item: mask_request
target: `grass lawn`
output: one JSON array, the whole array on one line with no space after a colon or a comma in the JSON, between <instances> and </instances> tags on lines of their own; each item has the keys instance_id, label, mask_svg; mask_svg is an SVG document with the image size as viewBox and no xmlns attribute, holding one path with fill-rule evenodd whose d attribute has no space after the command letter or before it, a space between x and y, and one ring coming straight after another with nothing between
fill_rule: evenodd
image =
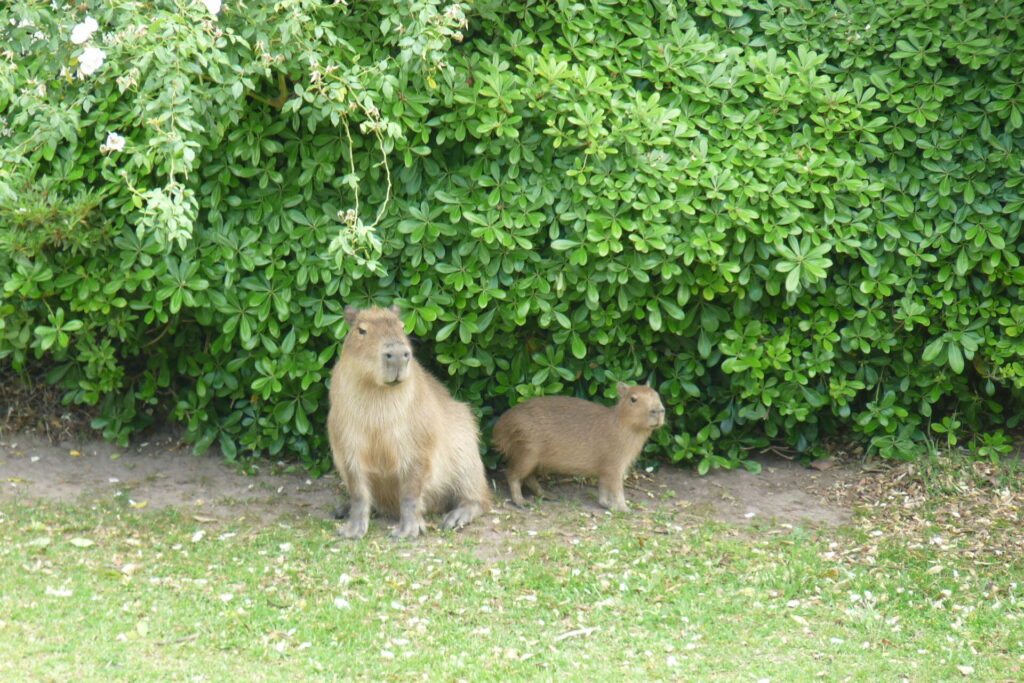
<instances>
[{"instance_id":1,"label":"grass lawn","mask_svg":"<svg viewBox=\"0 0 1024 683\"><path fill-rule=\"evenodd\" d=\"M968 538L950 538L940 519L924 517L919 534L902 535L891 520L863 512L849 529L817 531L774 525L748 529L709 523L681 524L667 516L608 515L595 518L569 512L558 522L539 532L513 531L496 538L435 531L416 541L393 542L376 519L365 539L349 543L333 537L334 525L320 518L294 518L267 526L217 524L177 511L137 510L120 505L72 506L26 500L0 506L0 680L475 680L851 680L855 681L1018 680L1024 677L1024 575L1020 555L965 551Z\"/></svg>"}]
</instances>

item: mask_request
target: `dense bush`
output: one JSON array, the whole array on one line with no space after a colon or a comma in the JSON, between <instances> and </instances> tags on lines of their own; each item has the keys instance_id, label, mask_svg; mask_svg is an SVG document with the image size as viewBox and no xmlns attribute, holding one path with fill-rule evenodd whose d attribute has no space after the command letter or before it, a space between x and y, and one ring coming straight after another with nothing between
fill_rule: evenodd
<instances>
[{"instance_id":1,"label":"dense bush","mask_svg":"<svg viewBox=\"0 0 1024 683\"><path fill-rule=\"evenodd\" d=\"M1007 446L1001 429L1015 425L1024 383L1024 310L1019 246L1024 152L1024 13L1015 0L975 3L923 0L852 3L700 1L478 2L449 5L431 0L233 2L169 0L67 4L22 0L0 11L0 237L0 357L15 368L44 361L73 402L102 405L98 425L109 438L122 438L170 408L200 449L217 442L230 458L241 450L296 456L316 471L328 463L322 434L327 378L343 332L343 305L401 302L423 358L488 422L519 397L558 392L611 397L615 380L651 380L661 392L671 417L653 447L673 460L694 459L701 468L739 465L750 448L776 439L812 453L824 435L851 428L885 456L906 456L930 431L950 440L979 433L978 450L994 456Z\"/></svg>"}]
</instances>

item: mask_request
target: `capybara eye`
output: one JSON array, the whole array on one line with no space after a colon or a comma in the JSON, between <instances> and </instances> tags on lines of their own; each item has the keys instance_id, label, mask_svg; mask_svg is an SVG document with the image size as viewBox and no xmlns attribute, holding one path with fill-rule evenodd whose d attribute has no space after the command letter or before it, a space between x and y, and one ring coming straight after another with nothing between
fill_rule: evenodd
<instances>
[{"instance_id":1,"label":"capybara eye","mask_svg":"<svg viewBox=\"0 0 1024 683\"><path fill-rule=\"evenodd\" d=\"M359 327L358 329L357 327L358 334L362 335L366 335L367 334L367 330L365 328Z\"/></svg>"},{"instance_id":2,"label":"capybara eye","mask_svg":"<svg viewBox=\"0 0 1024 683\"><path fill-rule=\"evenodd\" d=\"M637 398L634 396L630 397L630 403L635 403L637 402Z\"/></svg>"}]
</instances>

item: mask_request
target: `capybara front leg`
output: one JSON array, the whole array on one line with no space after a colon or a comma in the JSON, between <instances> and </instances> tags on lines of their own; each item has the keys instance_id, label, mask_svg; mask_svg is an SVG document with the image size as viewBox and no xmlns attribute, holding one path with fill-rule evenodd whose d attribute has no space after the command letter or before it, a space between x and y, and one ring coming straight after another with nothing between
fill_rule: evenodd
<instances>
[{"instance_id":1,"label":"capybara front leg","mask_svg":"<svg viewBox=\"0 0 1024 683\"><path fill-rule=\"evenodd\" d=\"M601 506L608 509L624 512L628 510L624 496L623 481L620 476L610 475L601 475L598 482L598 501Z\"/></svg>"},{"instance_id":2,"label":"capybara front leg","mask_svg":"<svg viewBox=\"0 0 1024 683\"><path fill-rule=\"evenodd\" d=\"M345 479L350 495L347 513L347 523L338 531L338 535L345 538L355 539L362 538L367 532L370 513L372 505L372 496L367 482L357 467L350 466L345 469Z\"/></svg>"},{"instance_id":3,"label":"capybara front leg","mask_svg":"<svg viewBox=\"0 0 1024 683\"><path fill-rule=\"evenodd\" d=\"M398 526L392 532L392 536L396 538L413 538L426 531L426 526L422 511L422 506L418 495L408 492L403 492L400 503L400 518Z\"/></svg>"},{"instance_id":4,"label":"capybara front leg","mask_svg":"<svg viewBox=\"0 0 1024 683\"><path fill-rule=\"evenodd\" d=\"M392 536L396 538L413 538L426 531L426 525L423 515L424 503L422 499L422 493L424 472L422 463L414 462L403 478L400 474L399 487L400 491L399 500L399 507L400 517L398 526L392 531Z\"/></svg>"},{"instance_id":5,"label":"capybara front leg","mask_svg":"<svg viewBox=\"0 0 1024 683\"><path fill-rule=\"evenodd\" d=\"M354 491L352 497L348 510L348 522L338 531L338 535L345 538L355 539L362 538L367 532L371 504L369 496L364 493L358 493Z\"/></svg>"}]
</instances>

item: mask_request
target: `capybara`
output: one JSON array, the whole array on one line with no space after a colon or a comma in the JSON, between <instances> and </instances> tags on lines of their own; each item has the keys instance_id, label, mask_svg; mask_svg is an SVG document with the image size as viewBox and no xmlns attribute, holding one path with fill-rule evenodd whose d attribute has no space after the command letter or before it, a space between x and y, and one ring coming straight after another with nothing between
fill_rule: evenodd
<instances>
[{"instance_id":1,"label":"capybara","mask_svg":"<svg viewBox=\"0 0 1024 683\"><path fill-rule=\"evenodd\" d=\"M624 478L652 431L664 424L665 411L657 391L647 386L630 386L620 382L616 385L620 401L611 407L572 397L558 396L532 398L511 408L500 417L493 430L493 443L497 450L508 457L507 477L513 503L519 506L524 504L521 488L523 482L537 496L547 495L535 477L538 472L598 476L598 502L603 507L621 511L627 510L623 487Z\"/></svg>"},{"instance_id":2,"label":"capybara","mask_svg":"<svg viewBox=\"0 0 1024 683\"><path fill-rule=\"evenodd\" d=\"M425 531L424 513L444 512L441 528L456 528L465 525L490 508L490 494L478 448L478 429L476 420L468 405L455 400L444 386L415 360L396 307L358 310L350 306L344 310L349 329L331 376L328 433L334 463L350 494L348 520L338 534L348 538L359 538L366 534L371 507L399 516L399 524L392 532L395 537L412 538Z\"/></svg>"}]
</instances>

